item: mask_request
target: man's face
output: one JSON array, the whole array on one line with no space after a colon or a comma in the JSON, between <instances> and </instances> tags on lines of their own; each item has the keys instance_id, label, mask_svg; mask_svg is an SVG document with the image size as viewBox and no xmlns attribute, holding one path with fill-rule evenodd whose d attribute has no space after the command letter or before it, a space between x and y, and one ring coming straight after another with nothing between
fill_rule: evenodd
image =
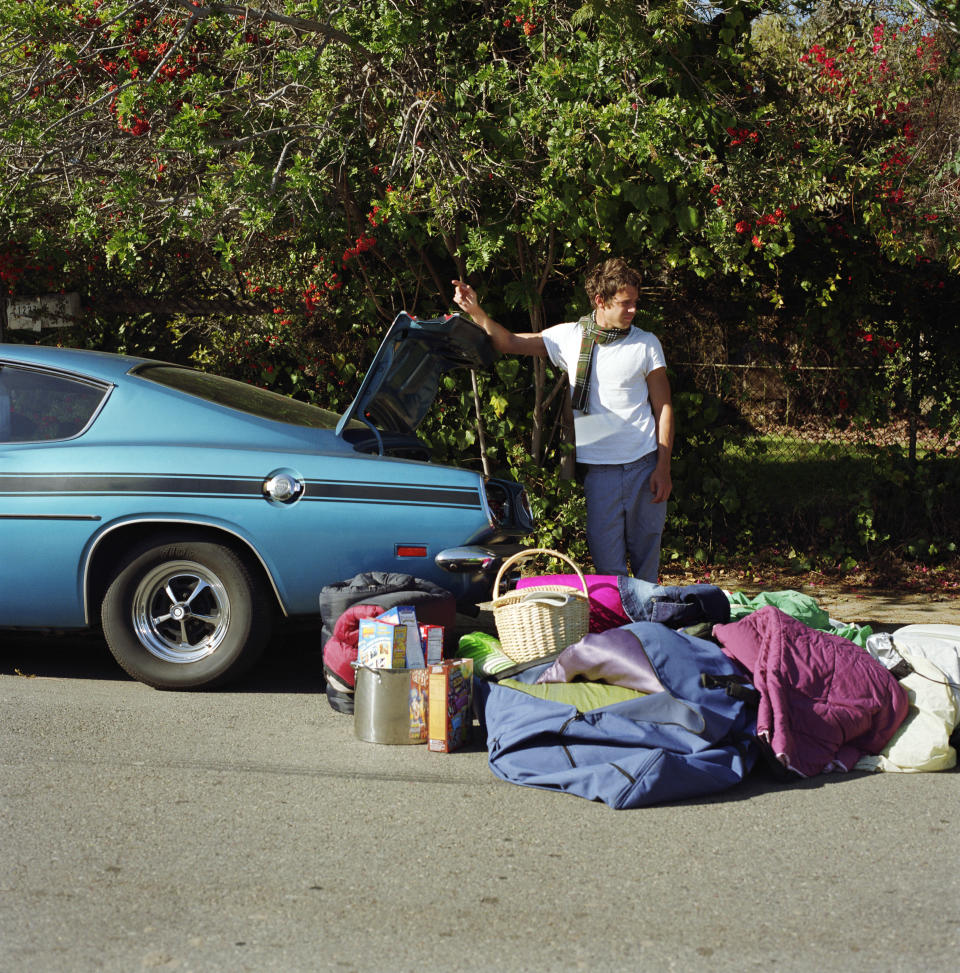
<instances>
[{"instance_id":1,"label":"man's face","mask_svg":"<svg viewBox=\"0 0 960 973\"><path fill-rule=\"evenodd\" d=\"M599 324L604 327L625 329L629 328L636 313L638 297L638 291L636 287L629 285L619 289L613 297L605 301L601 298L597 298L597 319Z\"/></svg>"}]
</instances>

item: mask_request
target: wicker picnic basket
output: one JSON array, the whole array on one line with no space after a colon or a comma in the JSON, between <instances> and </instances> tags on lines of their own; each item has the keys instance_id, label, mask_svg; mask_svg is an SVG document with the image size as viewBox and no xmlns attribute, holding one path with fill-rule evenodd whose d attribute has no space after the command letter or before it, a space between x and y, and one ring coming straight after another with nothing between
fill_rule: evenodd
<instances>
[{"instance_id":1,"label":"wicker picnic basket","mask_svg":"<svg viewBox=\"0 0 960 973\"><path fill-rule=\"evenodd\" d=\"M524 663L560 651L577 642L587 634L589 625L589 602L586 583L579 567L563 554L549 549L537 548L519 552L506 560L500 568L495 580L491 605L502 652L516 663ZM570 565L579 577L583 592L565 585L532 586L499 595L500 582L507 570L519 561L537 555L545 555L558 558Z\"/></svg>"}]
</instances>

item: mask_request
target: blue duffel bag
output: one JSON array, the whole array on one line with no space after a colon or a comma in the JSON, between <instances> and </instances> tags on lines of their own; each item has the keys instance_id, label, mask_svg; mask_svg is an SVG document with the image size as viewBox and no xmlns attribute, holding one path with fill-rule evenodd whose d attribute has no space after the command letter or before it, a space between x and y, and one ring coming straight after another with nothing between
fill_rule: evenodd
<instances>
[{"instance_id":1,"label":"blue duffel bag","mask_svg":"<svg viewBox=\"0 0 960 973\"><path fill-rule=\"evenodd\" d=\"M571 703L529 694L550 664L534 666L515 676L514 684L478 680L477 693L479 714L486 733L490 767L498 777L514 783L573 794L620 809L713 794L739 783L752 768L759 753L755 736L757 692L747 683L741 670L713 643L653 622L638 622L619 629L587 636L594 653L606 635L614 658L622 658L625 631L635 636L638 657L648 664L661 689L624 699L584 711ZM576 681L560 685L576 688ZM602 691L600 682L588 684Z\"/></svg>"}]
</instances>

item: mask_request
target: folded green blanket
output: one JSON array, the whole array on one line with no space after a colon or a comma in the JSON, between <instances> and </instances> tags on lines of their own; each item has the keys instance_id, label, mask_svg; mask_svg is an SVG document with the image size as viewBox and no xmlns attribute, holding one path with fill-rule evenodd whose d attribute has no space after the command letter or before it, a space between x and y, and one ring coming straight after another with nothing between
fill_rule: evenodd
<instances>
[{"instance_id":1,"label":"folded green blanket","mask_svg":"<svg viewBox=\"0 0 960 973\"><path fill-rule=\"evenodd\" d=\"M479 676L490 676L514 666L515 662L502 652L499 640L495 637L487 633L477 631L462 635L458 644L459 655L464 658L471 658L474 662L474 673Z\"/></svg>"},{"instance_id":2,"label":"folded green blanket","mask_svg":"<svg viewBox=\"0 0 960 973\"><path fill-rule=\"evenodd\" d=\"M737 621L759 609L771 605L775 607L811 628L843 637L865 649L867 638L874 633L869 626L861 626L851 623L834 623L812 597L794 590L785 590L772 592L762 592L754 596L749 596L742 592L737 591L727 594L731 605L731 621Z\"/></svg>"}]
</instances>

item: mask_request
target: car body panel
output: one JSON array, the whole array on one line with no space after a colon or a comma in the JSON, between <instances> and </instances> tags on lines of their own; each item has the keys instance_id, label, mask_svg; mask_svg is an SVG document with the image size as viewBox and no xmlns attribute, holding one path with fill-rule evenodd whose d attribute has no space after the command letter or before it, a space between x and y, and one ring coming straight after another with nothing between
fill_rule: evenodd
<instances>
[{"instance_id":1,"label":"car body panel","mask_svg":"<svg viewBox=\"0 0 960 973\"><path fill-rule=\"evenodd\" d=\"M518 536L529 523L493 524L481 474L472 471L357 451L341 432L357 424L330 413L319 417L324 429L271 420L152 381L158 363L97 352L0 344L0 380L27 368L102 384L103 398L89 423L64 437L0 443L0 537L5 554L0 560L0 626L68 628L96 624L98 607L92 576L110 568L97 560L108 549L112 559L123 547L113 541L182 524L236 538L253 553L269 579L284 614L316 614L321 587L365 571L403 572L433 581L469 599L477 579L444 573L434 559L445 548ZM299 492L284 503L265 495L264 483L280 470L298 485Z\"/></svg>"},{"instance_id":2,"label":"car body panel","mask_svg":"<svg viewBox=\"0 0 960 973\"><path fill-rule=\"evenodd\" d=\"M86 449L78 439L54 449L38 447L0 450L0 514L6 550L31 552L29 557L0 560L0 620L1 624L75 626L90 623L81 598L84 565L102 534L132 522L209 524L241 537L265 565L286 614L314 612L320 587L367 569L439 576L431 559L453 540L467 544L482 538L489 526L475 473L449 470L441 483L431 482L437 467L411 461L389 460L390 481L380 478L384 460L363 454L311 455L263 449L252 462L250 451L207 446L174 447L108 444ZM293 504L275 504L263 497L263 482L281 467L300 476L305 493ZM423 558L397 557L396 546L423 546ZM71 599L50 599L50 590L64 590L70 573ZM171 471L199 467L213 472L195 476ZM283 569L290 562L297 562L297 571Z\"/></svg>"}]
</instances>

